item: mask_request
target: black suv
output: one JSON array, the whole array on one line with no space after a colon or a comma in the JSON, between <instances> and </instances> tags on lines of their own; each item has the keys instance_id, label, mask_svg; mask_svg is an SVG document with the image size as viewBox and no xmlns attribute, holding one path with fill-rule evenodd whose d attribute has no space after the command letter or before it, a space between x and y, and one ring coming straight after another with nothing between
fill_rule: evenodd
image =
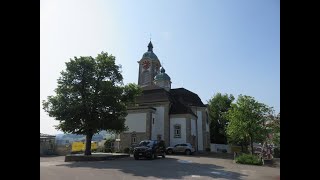
<instances>
[{"instance_id":1,"label":"black suv","mask_svg":"<svg viewBox=\"0 0 320 180\"><path fill-rule=\"evenodd\" d=\"M165 150L166 150L164 141L163 140L157 141L159 140L146 140L142 141L134 148L133 153L135 159L137 160L141 157L143 157L149 159L155 159L159 156L162 156L162 158L165 158Z\"/></svg>"}]
</instances>

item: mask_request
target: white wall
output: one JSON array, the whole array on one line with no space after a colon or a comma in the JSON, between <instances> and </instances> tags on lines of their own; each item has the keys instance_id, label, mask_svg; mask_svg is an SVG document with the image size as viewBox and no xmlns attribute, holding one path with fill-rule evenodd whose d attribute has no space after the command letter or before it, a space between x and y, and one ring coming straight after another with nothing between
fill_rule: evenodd
<instances>
[{"instance_id":1,"label":"white wall","mask_svg":"<svg viewBox=\"0 0 320 180\"><path fill-rule=\"evenodd\" d=\"M152 127L152 134L151 136L153 140L156 140L157 139L157 135L159 134L163 137L161 138L164 139L164 107L162 106L158 106L160 107L153 107L156 108L155 118L155 122Z\"/></svg>"},{"instance_id":2,"label":"white wall","mask_svg":"<svg viewBox=\"0 0 320 180\"><path fill-rule=\"evenodd\" d=\"M206 109L206 113L205 111L206 115L206 116L204 120L204 121L206 124L206 132L209 132L209 115Z\"/></svg>"},{"instance_id":3,"label":"white wall","mask_svg":"<svg viewBox=\"0 0 320 180\"><path fill-rule=\"evenodd\" d=\"M195 135L196 137L196 120L195 119L191 119L191 135Z\"/></svg>"},{"instance_id":4,"label":"white wall","mask_svg":"<svg viewBox=\"0 0 320 180\"><path fill-rule=\"evenodd\" d=\"M128 126L129 130L125 132L134 132L132 131L139 132L146 132L146 113L129 113L126 117L125 125Z\"/></svg>"},{"instance_id":5,"label":"white wall","mask_svg":"<svg viewBox=\"0 0 320 180\"><path fill-rule=\"evenodd\" d=\"M186 118L171 118L170 121L170 146L173 146L180 143L186 143ZM180 124L181 126L181 138L174 138L174 125L176 124Z\"/></svg>"},{"instance_id":6,"label":"white wall","mask_svg":"<svg viewBox=\"0 0 320 180\"><path fill-rule=\"evenodd\" d=\"M203 147L203 138L202 123L202 113L201 111L197 111L197 117L198 115L197 124L198 136L197 134L198 140L198 150L200 151L204 150Z\"/></svg>"},{"instance_id":7,"label":"white wall","mask_svg":"<svg viewBox=\"0 0 320 180\"><path fill-rule=\"evenodd\" d=\"M152 130L151 128L151 139L154 139L152 140L156 139L156 132L155 128L156 118L156 114L152 113L151 126ZM154 121L153 123L153 119L154 117Z\"/></svg>"},{"instance_id":8,"label":"white wall","mask_svg":"<svg viewBox=\"0 0 320 180\"><path fill-rule=\"evenodd\" d=\"M215 144L211 143L210 146L211 153L212 152L222 152L223 149L227 150L227 153L231 153L231 147L229 145L223 144Z\"/></svg>"}]
</instances>

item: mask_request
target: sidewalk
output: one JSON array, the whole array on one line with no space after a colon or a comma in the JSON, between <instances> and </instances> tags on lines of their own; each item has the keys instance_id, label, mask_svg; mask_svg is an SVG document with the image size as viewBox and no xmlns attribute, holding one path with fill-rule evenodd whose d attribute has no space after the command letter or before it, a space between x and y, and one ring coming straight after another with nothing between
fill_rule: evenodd
<instances>
[{"instance_id":1,"label":"sidewalk","mask_svg":"<svg viewBox=\"0 0 320 180\"><path fill-rule=\"evenodd\" d=\"M218 158L225 159L229 159L233 160L233 154L225 153L208 152L197 152L193 154L195 155L193 156L207 157Z\"/></svg>"}]
</instances>

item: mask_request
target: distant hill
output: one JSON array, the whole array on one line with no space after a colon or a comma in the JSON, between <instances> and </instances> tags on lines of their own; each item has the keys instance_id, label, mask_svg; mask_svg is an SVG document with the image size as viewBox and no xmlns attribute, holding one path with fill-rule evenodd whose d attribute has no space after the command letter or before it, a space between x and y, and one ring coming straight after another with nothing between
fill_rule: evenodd
<instances>
[{"instance_id":1,"label":"distant hill","mask_svg":"<svg viewBox=\"0 0 320 180\"><path fill-rule=\"evenodd\" d=\"M56 143L59 144L66 144L76 141L84 141L85 139L85 135L68 134L57 134L56 137ZM92 137L92 141L100 141L104 139L104 138L108 138L112 136L111 134L106 132L107 131L102 131L96 134Z\"/></svg>"}]
</instances>

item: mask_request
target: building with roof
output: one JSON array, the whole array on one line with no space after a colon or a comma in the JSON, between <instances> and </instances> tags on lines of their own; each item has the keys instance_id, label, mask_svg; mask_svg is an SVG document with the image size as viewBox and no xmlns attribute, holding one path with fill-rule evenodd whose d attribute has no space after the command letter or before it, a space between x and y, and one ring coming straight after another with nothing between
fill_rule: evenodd
<instances>
[{"instance_id":1,"label":"building with roof","mask_svg":"<svg viewBox=\"0 0 320 180\"><path fill-rule=\"evenodd\" d=\"M167 146L172 146L183 143L191 143L197 151L203 151L207 148L210 148L209 120L207 109L197 94L184 88L171 89L171 79L162 66L159 59L153 51L153 46L150 40L148 46L148 50L138 62L139 66L138 79L138 85L141 86L143 91L141 95L137 98L135 106L131 107L128 107L128 114L125 122L128 130L120 134L118 138L120 139L120 148L122 149L138 143L142 140L150 139L153 140L160 139L164 140Z\"/></svg>"},{"instance_id":2,"label":"building with roof","mask_svg":"<svg viewBox=\"0 0 320 180\"><path fill-rule=\"evenodd\" d=\"M54 154L55 144L55 136L46 134L40 133L40 156L43 155L50 155Z\"/></svg>"}]
</instances>

